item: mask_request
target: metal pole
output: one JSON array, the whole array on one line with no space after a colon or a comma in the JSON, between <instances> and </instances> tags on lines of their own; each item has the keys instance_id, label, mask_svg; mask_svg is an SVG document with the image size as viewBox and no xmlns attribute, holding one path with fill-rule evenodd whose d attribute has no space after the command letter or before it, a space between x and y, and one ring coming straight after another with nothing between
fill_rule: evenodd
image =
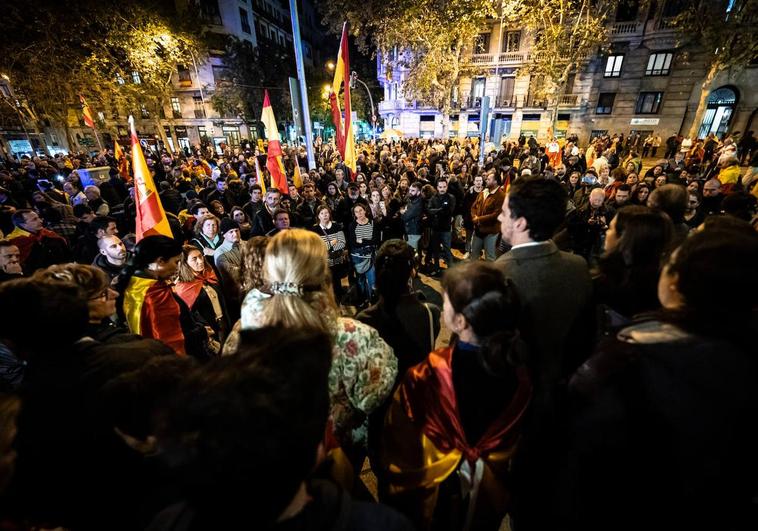
<instances>
[{"instance_id":1,"label":"metal pole","mask_svg":"<svg viewBox=\"0 0 758 531\"><path fill-rule=\"evenodd\" d=\"M481 102L480 125L479 160L479 165L483 167L485 154L485 138L487 133L489 112L490 98L489 96L483 96Z\"/></svg>"},{"instance_id":2,"label":"metal pole","mask_svg":"<svg viewBox=\"0 0 758 531\"><path fill-rule=\"evenodd\" d=\"M204 97L202 86L197 65L194 54L191 50L190 55L192 59L193 63L194 71L195 69L196 78L199 89L201 100L203 111L203 118L206 118L205 102Z\"/></svg>"},{"instance_id":3,"label":"metal pole","mask_svg":"<svg viewBox=\"0 0 758 531\"><path fill-rule=\"evenodd\" d=\"M310 118L307 89L302 51L302 46L297 6L296 0L289 0L291 16L293 36L293 42L295 54L297 73L300 86L302 109L302 114L304 122L306 147L309 170L316 169L313 144L312 131L312 126Z\"/></svg>"},{"instance_id":4,"label":"metal pole","mask_svg":"<svg viewBox=\"0 0 758 531\"><path fill-rule=\"evenodd\" d=\"M369 88L366 83L361 80L358 76L356 72L352 72L351 76L357 81L363 85L367 92L369 97L371 109L372 117L371 115L372 127L372 136L375 143L376 141L376 113L372 96Z\"/></svg>"}]
</instances>

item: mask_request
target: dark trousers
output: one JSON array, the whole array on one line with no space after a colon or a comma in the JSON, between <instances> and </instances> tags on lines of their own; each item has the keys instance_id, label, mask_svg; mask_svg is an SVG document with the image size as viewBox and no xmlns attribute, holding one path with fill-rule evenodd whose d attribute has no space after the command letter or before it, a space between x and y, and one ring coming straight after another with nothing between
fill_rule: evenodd
<instances>
[{"instance_id":1,"label":"dark trousers","mask_svg":"<svg viewBox=\"0 0 758 531\"><path fill-rule=\"evenodd\" d=\"M439 269L439 264L440 254L443 256L448 268L453 266L453 257L451 251L452 231L432 231L430 241L429 252L434 269Z\"/></svg>"}]
</instances>

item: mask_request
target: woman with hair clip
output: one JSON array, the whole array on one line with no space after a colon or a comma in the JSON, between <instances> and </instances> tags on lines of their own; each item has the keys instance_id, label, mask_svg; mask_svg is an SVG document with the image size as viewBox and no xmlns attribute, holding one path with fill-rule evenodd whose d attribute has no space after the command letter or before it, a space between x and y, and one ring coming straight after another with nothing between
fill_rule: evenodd
<instances>
[{"instance_id":1,"label":"woman with hair clip","mask_svg":"<svg viewBox=\"0 0 758 531\"><path fill-rule=\"evenodd\" d=\"M389 397L397 372L397 360L391 349L373 328L350 318L339 317L331 285L331 274L328 267L326 246L316 233L299 229L292 229L278 234L272 238L266 250L264 269L266 283L262 290L254 289L244 298L241 313L241 329L256 329L265 326L277 326L297 328L309 327L327 331L333 339L333 360L329 378L331 405L330 419L332 431L343 450L350 456L365 456L366 418ZM231 333L224 347L224 355L236 352L239 341L239 334Z\"/></svg>"},{"instance_id":2,"label":"woman with hair clip","mask_svg":"<svg viewBox=\"0 0 758 531\"><path fill-rule=\"evenodd\" d=\"M164 235L144 237L135 247L133 255L119 278L117 291L123 294L117 308L119 315L126 323L132 333L159 340L169 346L179 355L189 355L201 359L206 357L204 348L208 340L208 334L205 328L195 322L188 307L180 297L173 292L171 281L176 275L178 265L182 257L182 243Z\"/></svg>"},{"instance_id":3,"label":"woman with hair clip","mask_svg":"<svg viewBox=\"0 0 758 531\"><path fill-rule=\"evenodd\" d=\"M396 392L385 420L381 454L381 476L387 485L380 485L380 499L400 509L413 520L418 529L497 529L506 513L510 496L508 485L510 461L520 437L522 423L532 396L532 385L527 370L522 364L525 348L516 327L519 315L519 306L515 291L500 271L490 264L474 262L447 271L443 279L444 322L457 336L448 347L432 351L424 361L408 370Z\"/></svg>"},{"instance_id":4,"label":"woman with hair clip","mask_svg":"<svg viewBox=\"0 0 758 531\"><path fill-rule=\"evenodd\" d=\"M181 298L194 315L196 321L211 329L208 347L211 352L217 354L220 350L220 346L227 334L229 329L228 317L223 292L213 268L206 263L202 251L191 245L184 245L182 249L182 258L178 265L178 276L174 289L175 293Z\"/></svg>"}]
</instances>

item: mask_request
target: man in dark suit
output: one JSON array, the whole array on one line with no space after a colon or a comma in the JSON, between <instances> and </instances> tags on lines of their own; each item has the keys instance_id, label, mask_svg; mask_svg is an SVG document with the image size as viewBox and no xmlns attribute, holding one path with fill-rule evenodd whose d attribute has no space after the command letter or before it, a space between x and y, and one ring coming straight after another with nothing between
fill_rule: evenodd
<instances>
[{"instance_id":1,"label":"man in dark suit","mask_svg":"<svg viewBox=\"0 0 758 531\"><path fill-rule=\"evenodd\" d=\"M530 419L525 426L524 438L514 465L513 515L515 523L520 526L529 521L540 521L544 487L553 478L557 464L554 457L560 453L560 402L559 383L570 375L590 355L594 324L591 300L591 280L586 261L582 257L560 251L551 238L564 219L567 205L567 196L558 181L542 179L521 179L511 186L499 216L503 241L513 247L495 262L513 284L522 304L519 329L528 347L528 364L534 383L534 394ZM540 529L544 527L527 527L523 529Z\"/></svg>"},{"instance_id":2,"label":"man in dark suit","mask_svg":"<svg viewBox=\"0 0 758 531\"><path fill-rule=\"evenodd\" d=\"M499 218L503 240L513 247L495 262L513 282L522 302L521 332L530 349L530 363L538 397L547 397L561 378L569 375L589 354L589 345L579 340L588 336L592 320L590 308L591 282L587 264L582 257L560 251L550 238L565 218L567 198L559 183L551 180L536 179L515 182L506 197Z\"/></svg>"}]
</instances>

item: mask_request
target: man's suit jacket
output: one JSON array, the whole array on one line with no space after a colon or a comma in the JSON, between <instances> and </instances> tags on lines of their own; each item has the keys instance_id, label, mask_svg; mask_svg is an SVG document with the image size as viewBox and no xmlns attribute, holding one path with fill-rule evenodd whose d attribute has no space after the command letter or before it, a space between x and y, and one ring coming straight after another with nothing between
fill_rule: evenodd
<instances>
[{"instance_id":1,"label":"man's suit jacket","mask_svg":"<svg viewBox=\"0 0 758 531\"><path fill-rule=\"evenodd\" d=\"M551 239L536 245L513 249L500 257L495 263L513 283L521 302L522 309L520 331L529 348L529 363L536 386L535 391L543 396L549 395L557 381L573 372L590 354L591 339L594 328L594 317L591 305L591 279L586 261L582 257L560 251Z\"/></svg>"}]
</instances>

